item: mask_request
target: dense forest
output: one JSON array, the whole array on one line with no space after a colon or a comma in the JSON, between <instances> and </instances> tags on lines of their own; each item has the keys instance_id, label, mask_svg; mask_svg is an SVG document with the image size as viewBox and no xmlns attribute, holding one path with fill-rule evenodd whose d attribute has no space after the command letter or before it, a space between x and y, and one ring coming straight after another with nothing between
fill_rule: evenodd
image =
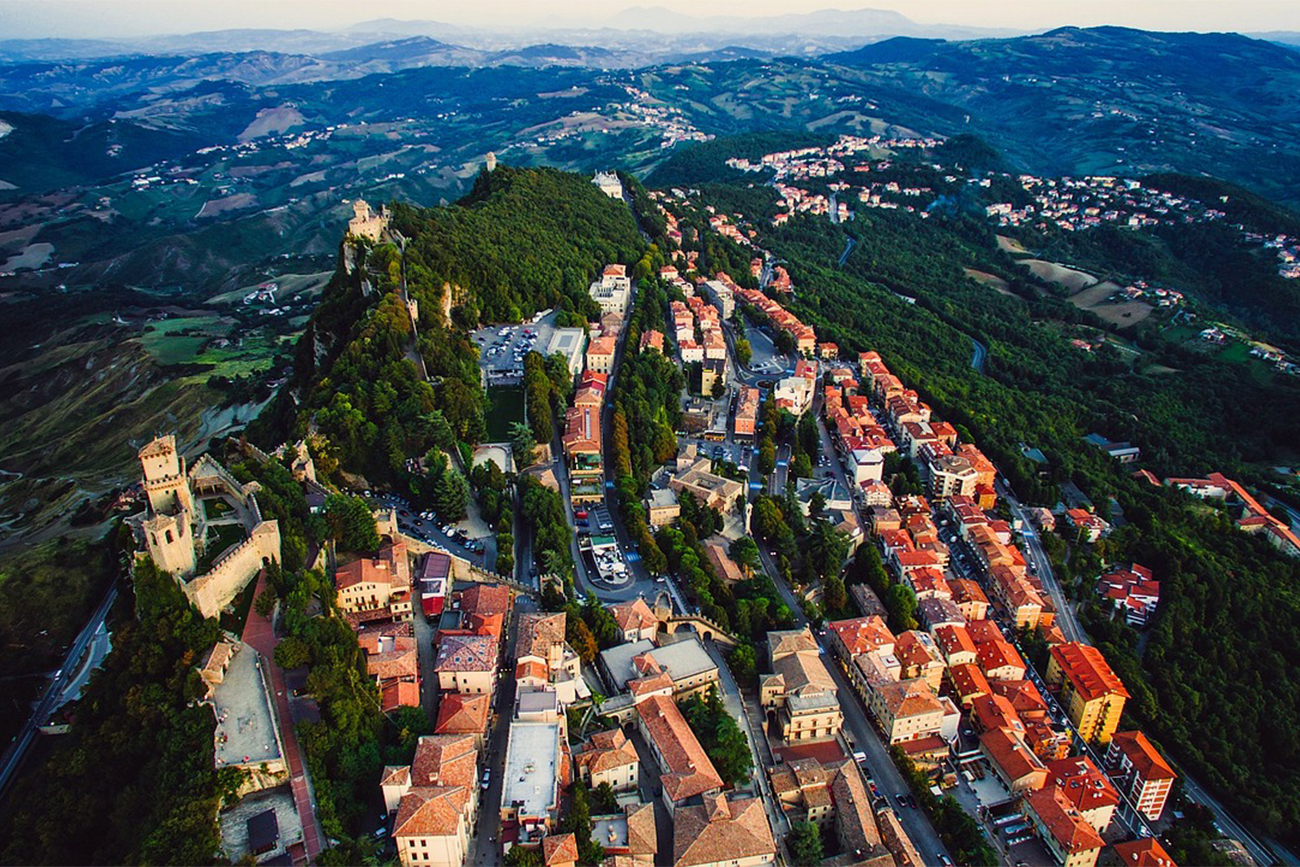
<instances>
[{"instance_id":1,"label":"dense forest","mask_svg":"<svg viewBox=\"0 0 1300 867\"><path fill-rule=\"evenodd\" d=\"M607 263L636 261L644 245L628 207L605 196L584 177L548 169L515 169L503 166L480 174L469 194L452 206L430 209L394 204L391 227L405 240L404 246L360 244L352 273L340 266L298 345L293 379L248 435L270 446L314 428L319 435L313 447L325 463L379 482L397 483L421 496L404 472L406 459L434 448L455 451L459 444L477 444L485 435L485 397L480 382L476 351L466 332L484 322L518 321L548 306L560 309L566 325L583 325L599 311L587 291L591 279ZM403 289L420 307L415 333L401 293ZM413 362L419 357L425 365L427 382ZM444 302L450 302L450 321L443 316Z\"/></svg>"},{"instance_id":2,"label":"dense forest","mask_svg":"<svg viewBox=\"0 0 1300 867\"><path fill-rule=\"evenodd\" d=\"M7 798L0 819L0 861L10 864L210 864L217 856L219 841L215 815L224 797L238 786L242 774L232 767L217 771L213 765L214 722L211 709L193 702L204 692L195 667L220 636L216 621L200 618L174 580L146 560L136 566L134 588L121 594L111 620L114 648L74 709L75 726L55 743L42 772L24 776Z\"/></svg>"},{"instance_id":3,"label":"dense forest","mask_svg":"<svg viewBox=\"0 0 1300 867\"><path fill-rule=\"evenodd\" d=\"M453 318L466 325L520 320L543 308L554 307L594 314L594 303L587 293L588 284L600 267L612 262L630 263L639 256L642 243L627 207L606 197L583 176L546 169L516 169L503 166L480 174L470 192L453 206L425 211L402 204L394 206L392 227L408 239L406 275L411 295L436 311L446 291L453 291Z\"/></svg>"}]
</instances>

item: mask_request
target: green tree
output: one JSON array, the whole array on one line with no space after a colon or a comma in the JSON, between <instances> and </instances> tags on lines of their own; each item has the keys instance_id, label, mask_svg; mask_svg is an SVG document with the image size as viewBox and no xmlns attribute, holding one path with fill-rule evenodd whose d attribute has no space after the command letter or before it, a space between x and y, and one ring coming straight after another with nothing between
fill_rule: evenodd
<instances>
[{"instance_id":1,"label":"green tree","mask_svg":"<svg viewBox=\"0 0 1300 867\"><path fill-rule=\"evenodd\" d=\"M724 781L738 785L749 779L753 763L753 757L744 733L740 729L736 720L726 709L716 687L711 687L703 698L698 694L691 696L679 704L683 714Z\"/></svg>"},{"instance_id":2,"label":"green tree","mask_svg":"<svg viewBox=\"0 0 1300 867\"><path fill-rule=\"evenodd\" d=\"M743 536L733 541L729 547L729 555L748 575L761 569L760 551L753 539L748 536Z\"/></svg>"},{"instance_id":3,"label":"green tree","mask_svg":"<svg viewBox=\"0 0 1300 867\"><path fill-rule=\"evenodd\" d=\"M295 636L287 636L276 646L274 654L276 664L285 670L298 668L308 663L310 658L310 649L306 642Z\"/></svg>"},{"instance_id":4,"label":"green tree","mask_svg":"<svg viewBox=\"0 0 1300 867\"><path fill-rule=\"evenodd\" d=\"M889 614L890 626L896 631L904 631L916 628L917 624L916 618L917 602L915 594L910 587L903 584L894 584L885 591L882 600Z\"/></svg>"},{"instance_id":5,"label":"green tree","mask_svg":"<svg viewBox=\"0 0 1300 867\"><path fill-rule=\"evenodd\" d=\"M821 518L825 510L826 500L825 496L819 491L815 491L812 495L809 502L809 517L815 519Z\"/></svg>"},{"instance_id":6,"label":"green tree","mask_svg":"<svg viewBox=\"0 0 1300 867\"><path fill-rule=\"evenodd\" d=\"M735 341L734 347L736 359L739 364L746 367L750 362L752 358L752 348L749 340L741 338Z\"/></svg>"},{"instance_id":7,"label":"green tree","mask_svg":"<svg viewBox=\"0 0 1300 867\"><path fill-rule=\"evenodd\" d=\"M839 616L847 614L848 608L848 599L846 590L843 580L837 575L831 575L825 579L823 601L827 613Z\"/></svg>"},{"instance_id":8,"label":"green tree","mask_svg":"<svg viewBox=\"0 0 1300 867\"><path fill-rule=\"evenodd\" d=\"M848 542L840 531L827 520L815 520L807 540L807 563L812 574L816 579L824 580L833 575L838 576L848 549Z\"/></svg>"},{"instance_id":9,"label":"green tree","mask_svg":"<svg viewBox=\"0 0 1300 867\"><path fill-rule=\"evenodd\" d=\"M516 845L511 847L503 859L507 867L543 867L544 860L540 850Z\"/></svg>"},{"instance_id":10,"label":"green tree","mask_svg":"<svg viewBox=\"0 0 1300 867\"><path fill-rule=\"evenodd\" d=\"M516 422L511 425L510 443L516 466L522 469L532 465L536 459L535 454L537 446L537 441L530 426L521 422Z\"/></svg>"},{"instance_id":11,"label":"green tree","mask_svg":"<svg viewBox=\"0 0 1300 867\"><path fill-rule=\"evenodd\" d=\"M799 867L816 867L820 864L824 857L820 831L817 825L806 821L793 824L787 837L787 843L793 863Z\"/></svg>"},{"instance_id":12,"label":"green tree","mask_svg":"<svg viewBox=\"0 0 1300 867\"><path fill-rule=\"evenodd\" d=\"M778 538L787 530L783 514L774 500L765 496L761 496L755 501L751 517L751 527L755 535L762 539L768 540Z\"/></svg>"},{"instance_id":13,"label":"green tree","mask_svg":"<svg viewBox=\"0 0 1300 867\"><path fill-rule=\"evenodd\" d=\"M254 600L254 609L258 615L265 617L269 617L273 611L278 597L274 588L268 585Z\"/></svg>"},{"instance_id":14,"label":"green tree","mask_svg":"<svg viewBox=\"0 0 1300 867\"><path fill-rule=\"evenodd\" d=\"M750 681L755 677L757 669L757 662L753 644L743 643L737 645L731 652L727 659L733 673L738 682L743 683Z\"/></svg>"},{"instance_id":15,"label":"green tree","mask_svg":"<svg viewBox=\"0 0 1300 867\"><path fill-rule=\"evenodd\" d=\"M370 505L361 497L335 494L327 497L324 506L324 514L330 535L339 547L347 551L372 553L378 550L380 542Z\"/></svg>"},{"instance_id":16,"label":"green tree","mask_svg":"<svg viewBox=\"0 0 1300 867\"><path fill-rule=\"evenodd\" d=\"M463 520L468 513L469 487L463 476L451 466L445 464L434 481L433 500L435 510L444 520L455 521Z\"/></svg>"}]
</instances>

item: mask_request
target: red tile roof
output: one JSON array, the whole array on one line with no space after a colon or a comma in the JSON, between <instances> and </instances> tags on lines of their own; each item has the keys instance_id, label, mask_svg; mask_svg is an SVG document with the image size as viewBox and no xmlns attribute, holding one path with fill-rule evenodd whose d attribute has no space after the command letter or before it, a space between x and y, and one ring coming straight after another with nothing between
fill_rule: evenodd
<instances>
[{"instance_id":1,"label":"red tile roof","mask_svg":"<svg viewBox=\"0 0 1300 867\"><path fill-rule=\"evenodd\" d=\"M448 693L441 695L435 729L435 734L480 734L486 732L491 708L491 696L484 694Z\"/></svg>"},{"instance_id":2,"label":"red tile roof","mask_svg":"<svg viewBox=\"0 0 1300 867\"><path fill-rule=\"evenodd\" d=\"M1063 850L1070 854L1102 848L1105 844L1094 828L1084 819L1057 787L1049 786L1028 795L1024 802L1027 808L1038 817Z\"/></svg>"},{"instance_id":3,"label":"red tile roof","mask_svg":"<svg viewBox=\"0 0 1300 867\"><path fill-rule=\"evenodd\" d=\"M1150 741L1141 731L1114 733L1111 746L1122 751L1142 779L1147 781L1177 779L1177 774Z\"/></svg>"},{"instance_id":4,"label":"red tile roof","mask_svg":"<svg viewBox=\"0 0 1300 867\"><path fill-rule=\"evenodd\" d=\"M646 699L636 706L642 722L663 762L667 765L661 778L664 789L671 801L678 801L722 787L723 782L703 748L672 699L657 694Z\"/></svg>"},{"instance_id":5,"label":"red tile roof","mask_svg":"<svg viewBox=\"0 0 1300 867\"><path fill-rule=\"evenodd\" d=\"M1113 848L1121 863L1127 867L1176 867L1178 866L1156 838L1142 838L1133 841L1115 844Z\"/></svg>"},{"instance_id":6,"label":"red tile roof","mask_svg":"<svg viewBox=\"0 0 1300 867\"><path fill-rule=\"evenodd\" d=\"M1129 694L1121 681L1113 672L1098 649L1076 642L1072 642L1052 647L1050 652L1076 692L1087 701L1101 696L1113 694L1128 698Z\"/></svg>"}]
</instances>

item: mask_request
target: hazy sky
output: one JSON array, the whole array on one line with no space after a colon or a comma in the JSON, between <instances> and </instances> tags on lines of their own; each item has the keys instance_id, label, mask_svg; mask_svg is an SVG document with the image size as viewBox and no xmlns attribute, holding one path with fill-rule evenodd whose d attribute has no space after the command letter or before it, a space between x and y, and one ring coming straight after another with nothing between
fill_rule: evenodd
<instances>
[{"instance_id":1,"label":"hazy sky","mask_svg":"<svg viewBox=\"0 0 1300 867\"><path fill-rule=\"evenodd\" d=\"M867 3L844 0L633 0L456 0L372 0L360 3L341 0L0 0L0 38L25 38L49 36L108 37L250 27L334 29L372 18L424 19L471 25L599 25L615 11L630 6L662 6L688 14L766 15L826 8L872 8L896 10L918 22L1037 29L1069 24L1081 25L1114 24L1164 30L1300 30L1300 3L1295 0L959 0L877 0Z\"/></svg>"}]
</instances>

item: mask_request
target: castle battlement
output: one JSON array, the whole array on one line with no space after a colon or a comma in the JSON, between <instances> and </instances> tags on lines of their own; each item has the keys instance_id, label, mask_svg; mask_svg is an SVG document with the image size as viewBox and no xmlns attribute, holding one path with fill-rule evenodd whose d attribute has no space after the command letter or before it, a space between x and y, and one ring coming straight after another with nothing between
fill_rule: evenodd
<instances>
[{"instance_id":1,"label":"castle battlement","mask_svg":"<svg viewBox=\"0 0 1300 867\"><path fill-rule=\"evenodd\" d=\"M200 456L188 472L176 448L174 435L157 438L139 450L145 489L149 496L150 508L136 520L148 554L159 568L173 575L204 617L214 617L237 596L267 563L280 561L280 534L277 521L265 521L254 494L261 489L257 482L240 483L228 470L209 455ZM204 546L206 521L202 512L193 508L196 497L214 495L228 498L240 507L237 515L248 537L228 550L203 575L193 576L197 560Z\"/></svg>"},{"instance_id":2,"label":"castle battlement","mask_svg":"<svg viewBox=\"0 0 1300 867\"><path fill-rule=\"evenodd\" d=\"M381 239L382 235L388 228L390 217L386 206L382 206L378 213L374 212L366 201L359 199L353 202L354 214L348 225L348 234L357 237L377 242Z\"/></svg>"}]
</instances>

